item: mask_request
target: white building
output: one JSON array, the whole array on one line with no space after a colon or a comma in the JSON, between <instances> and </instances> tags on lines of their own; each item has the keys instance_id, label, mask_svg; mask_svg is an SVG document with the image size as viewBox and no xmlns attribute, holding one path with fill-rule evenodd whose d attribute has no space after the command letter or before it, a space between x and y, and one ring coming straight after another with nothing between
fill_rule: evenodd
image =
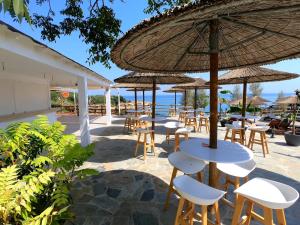
<instances>
[{"instance_id":1,"label":"white building","mask_svg":"<svg viewBox=\"0 0 300 225\"><path fill-rule=\"evenodd\" d=\"M8 123L16 121L28 121L32 120L38 115L47 115L50 121L56 120L56 114L55 110L51 109L50 92L51 87L59 87L78 88L79 104L79 115L81 138L82 145L86 145L90 143L88 106L88 88L105 89L106 97L107 124L111 124L110 87L111 82L107 79L86 67L78 63L25 34L17 30L4 22L0 21L0 127L5 127Z\"/></svg>"}]
</instances>

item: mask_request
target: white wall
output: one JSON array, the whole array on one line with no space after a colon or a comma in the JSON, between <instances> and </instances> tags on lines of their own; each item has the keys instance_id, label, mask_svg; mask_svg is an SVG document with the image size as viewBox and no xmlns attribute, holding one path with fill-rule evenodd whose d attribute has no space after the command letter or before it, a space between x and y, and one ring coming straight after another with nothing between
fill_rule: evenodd
<instances>
[{"instance_id":1,"label":"white wall","mask_svg":"<svg viewBox=\"0 0 300 225\"><path fill-rule=\"evenodd\" d=\"M42 110L49 109L49 80L41 79L35 79L31 77L22 75L23 76L19 76L14 74L6 74L0 71L0 116L8 115L17 113L32 112Z\"/></svg>"}]
</instances>

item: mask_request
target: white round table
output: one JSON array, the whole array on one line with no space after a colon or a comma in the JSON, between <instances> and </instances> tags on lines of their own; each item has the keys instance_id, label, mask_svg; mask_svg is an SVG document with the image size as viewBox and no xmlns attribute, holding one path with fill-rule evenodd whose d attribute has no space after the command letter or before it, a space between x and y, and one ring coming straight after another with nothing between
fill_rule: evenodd
<instances>
[{"instance_id":1,"label":"white round table","mask_svg":"<svg viewBox=\"0 0 300 225\"><path fill-rule=\"evenodd\" d=\"M146 110L127 110L128 113L141 113L145 111Z\"/></svg>"},{"instance_id":2,"label":"white round table","mask_svg":"<svg viewBox=\"0 0 300 225\"><path fill-rule=\"evenodd\" d=\"M234 143L226 141L220 140L217 141L218 146L215 150L208 147L209 139L205 138L195 138L184 141L180 144L180 150L189 156L196 159L200 160L209 161L209 185L213 187L217 187L217 172L216 163L240 163L248 161L253 158L253 152L246 147L238 143Z\"/></svg>"},{"instance_id":3,"label":"white round table","mask_svg":"<svg viewBox=\"0 0 300 225\"><path fill-rule=\"evenodd\" d=\"M228 141L218 140L218 149L212 149L208 147L209 139L205 138L193 138L186 141L181 142L180 146L180 150L189 156L193 158L210 162L223 163L240 163L248 161L253 158L253 152L249 149L241 144L229 142Z\"/></svg>"}]
</instances>

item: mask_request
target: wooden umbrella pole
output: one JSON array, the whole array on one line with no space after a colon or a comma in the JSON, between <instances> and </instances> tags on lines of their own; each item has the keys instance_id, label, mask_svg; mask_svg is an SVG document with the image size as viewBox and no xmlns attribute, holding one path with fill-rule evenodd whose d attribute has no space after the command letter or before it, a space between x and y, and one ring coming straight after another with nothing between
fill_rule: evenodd
<instances>
[{"instance_id":1,"label":"wooden umbrella pole","mask_svg":"<svg viewBox=\"0 0 300 225\"><path fill-rule=\"evenodd\" d=\"M142 92L143 96L143 110L145 110L145 92L144 88Z\"/></svg>"},{"instance_id":2,"label":"wooden umbrella pole","mask_svg":"<svg viewBox=\"0 0 300 225\"><path fill-rule=\"evenodd\" d=\"M175 90L175 116L177 111L176 109L177 99L176 93L177 94Z\"/></svg>"},{"instance_id":3,"label":"wooden umbrella pole","mask_svg":"<svg viewBox=\"0 0 300 225\"><path fill-rule=\"evenodd\" d=\"M188 91L184 90L184 105L186 109L187 103L187 92Z\"/></svg>"},{"instance_id":4,"label":"wooden umbrella pole","mask_svg":"<svg viewBox=\"0 0 300 225\"><path fill-rule=\"evenodd\" d=\"M246 109L246 105L247 89L247 81L248 80L244 79L243 84L243 95L242 110L242 125L243 129L245 127L245 123Z\"/></svg>"},{"instance_id":5,"label":"wooden umbrella pole","mask_svg":"<svg viewBox=\"0 0 300 225\"><path fill-rule=\"evenodd\" d=\"M218 44L219 39L218 34L218 20L211 20L209 23L210 34L209 35L210 58L210 132L209 145L212 150L217 148L217 135L218 113ZM210 162L209 165L209 183L211 187L216 187L217 181L217 176L216 163Z\"/></svg>"},{"instance_id":6,"label":"wooden umbrella pole","mask_svg":"<svg viewBox=\"0 0 300 225\"><path fill-rule=\"evenodd\" d=\"M156 111L155 113L156 109L155 111L156 105L156 80L157 79L153 78L153 83L152 98L152 118L155 119L155 115ZM152 124L152 130L155 130L155 122L153 119Z\"/></svg>"},{"instance_id":7,"label":"wooden umbrella pole","mask_svg":"<svg viewBox=\"0 0 300 225\"><path fill-rule=\"evenodd\" d=\"M135 100L135 109L137 112L137 90L138 89L134 88Z\"/></svg>"},{"instance_id":8,"label":"wooden umbrella pole","mask_svg":"<svg viewBox=\"0 0 300 225\"><path fill-rule=\"evenodd\" d=\"M196 117L197 101L197 88L195 88L194 92L195 90L194 97L194 116Z\"/></svg>"}]
</instances>

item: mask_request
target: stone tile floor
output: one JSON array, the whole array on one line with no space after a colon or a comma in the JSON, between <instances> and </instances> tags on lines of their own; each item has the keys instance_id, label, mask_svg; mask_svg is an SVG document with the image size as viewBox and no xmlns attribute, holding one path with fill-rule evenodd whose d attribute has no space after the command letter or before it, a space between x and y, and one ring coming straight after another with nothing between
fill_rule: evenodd
<instances>
[{"instance_id":1,"label":"stone tile floor","mask_svg":"<svg viewBox=\"0 0 300 225\"><path fill-rule=\"evenodd\" d=\"M93 140L96 145L94 156L87 161L84 165L85 168L94 168L101 172L100 174L81 181L75 181L72 190L73 204L72 209L76 216L75 220L69 224L85 225L173 225L178 202L177 196L172 195L171 205L168 211L163 211L163 205L165 200L172 169L168 162L167 157L169 153L173 152L173 139L168 145L165 140L165 130L162 123L157 123L156 136L156 156L149 155L146 161L143 160L142 153L142 146L139 155L136 159L133 155L137 136L123 131L123 119L119 118L115 118L112 125L98 133L93 130ZM300 147L296 147L286 146L284 138L278 135L273 139L269 139L269 146L271 154L263 158L260 146L255 146L255 160L257 163L257 167L253 172L250 177L262 177L271 179L291 185L300 192ZM287 221L288 225L300 225L300 200L295 205L286 210ZM227 225L231 224L231 219L233 210L227 206L221 203L221 211L222 223ZM208 137L207 133L203 132L201 133L192 133L191 137ZM218 135L220 139L224 138L225 133L225 129L220 127ZM259 224L254 221L250 224ZM200 222L195 222L195 224L200 224Z\"/></svg>"}]
</instances>

